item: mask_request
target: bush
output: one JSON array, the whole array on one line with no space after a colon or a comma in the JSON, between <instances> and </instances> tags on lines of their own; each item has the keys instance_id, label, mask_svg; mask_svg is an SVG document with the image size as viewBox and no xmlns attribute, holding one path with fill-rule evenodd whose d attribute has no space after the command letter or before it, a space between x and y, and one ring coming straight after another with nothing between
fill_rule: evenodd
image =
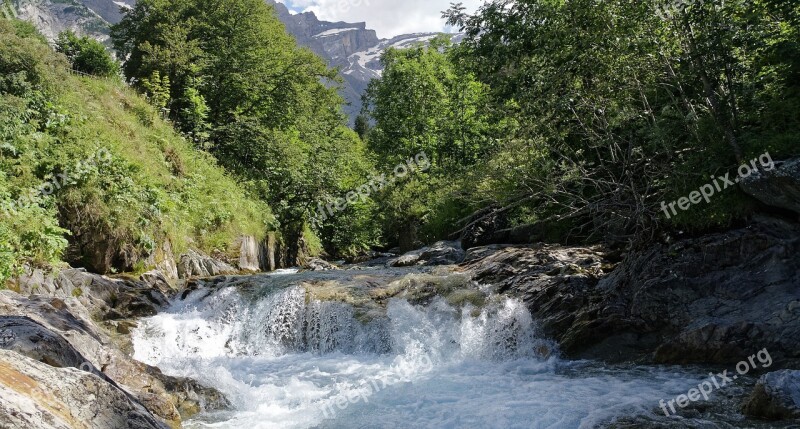
<instances>
[{"instance_id":1,"label":"bush","mask_svg":"<svg viewBox=\"0 0 800 429\"><path fill-rule=\"evenodd\" d=\"M66 56L72 65L73 70L96 76L105 77L112 77L120 75L120 66L112 57L101 43L88 37L79 37L69 30L61 33L56 41L56 50Z\"/></svg>"}]
</instances>

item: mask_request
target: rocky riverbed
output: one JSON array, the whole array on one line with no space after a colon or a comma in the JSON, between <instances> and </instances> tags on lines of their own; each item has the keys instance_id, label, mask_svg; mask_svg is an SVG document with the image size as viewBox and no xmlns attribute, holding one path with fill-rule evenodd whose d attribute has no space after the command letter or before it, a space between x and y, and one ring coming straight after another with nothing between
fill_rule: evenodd
<instances>
[{"instance_id":1,"label":"rocky riverbed","mask_svg":"<svg viewBox=\"0 0 800 429\"><path fill-rule=\"evenodd\" d=\"M156 316L181 299L199 299L227 288L257 300L273 288L300 286L308 301L338 303L351 309L355 321L367 325L393 315L399 301L423 308L441 300L448 308L469 309L462 317L493 317L499 296L521 301L533 319L537 338L528 357L546 361L558 355L561 362L583 359L620 369L627 365L689 365L691 372L732 370L736 364L766 349L772 362L742 377L742 382L720 392L711 402L699 402L679 410L678 417L658 416L658 403L652 403L653 412L645 416L616 416L604 424L609 427L789 427L800 419L800 355L800 225L776 218L759 218L746 227L621 254L599 247L569 247L543 244L524 246L493 245L463 250L455 243L445 242L401 256L342 267L310 260L318 274L277 279L274 275L229 275L188 280L175 287L156 271L137 279L111 278L71 269L52 274L32 272L0 294L0 428L176 428L195 415L217 415L237 406L223 392L183 377L166 376L160 369L135 360L131 332L141 332L141 318ZM186 259L186 272L203 272L191 266L230 269L207 261L195 264Z\"/></svg>"}]
</instances>

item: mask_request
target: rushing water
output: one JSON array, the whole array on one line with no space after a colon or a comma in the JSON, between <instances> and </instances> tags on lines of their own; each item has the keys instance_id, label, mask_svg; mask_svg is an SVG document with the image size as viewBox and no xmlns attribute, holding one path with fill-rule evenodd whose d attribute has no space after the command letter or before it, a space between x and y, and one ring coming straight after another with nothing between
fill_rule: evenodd
<instances>
[{"instance_id":1,"label":"rushing water","mask_svg":"<svg viewBox=\"0 0 800 429\"><path fill-rule=\"evenodd\" d=\"M195 378L222 391L231 401L235 410L201 415L186 425L191 428L527 428L590 428L619 416L656 412L659 400L671 398L697 383L698 375L665 368L627 367L610 368L589 362L571 362L557 358L549 342L538 337L535 322L521 301L497 296L481 309L468 305L455 309L439 297L423 306L398 299L389 300L382 316L364 318L348 303L315 301L299 283L304 275L291 273L263 277L256 287L231 286L197 290L160 315L144 320L134 334L135 358L160 368L167 374Z\"/></svg>"}]
</instances>

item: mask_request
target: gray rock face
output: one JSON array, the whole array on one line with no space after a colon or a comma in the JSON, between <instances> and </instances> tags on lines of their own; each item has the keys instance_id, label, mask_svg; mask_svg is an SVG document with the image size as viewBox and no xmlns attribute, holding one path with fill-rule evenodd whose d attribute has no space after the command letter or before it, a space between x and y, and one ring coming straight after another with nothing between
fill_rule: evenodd
<instances>
[{"instance_id":1,"label":"gray rock face","mask_svg":"<svg viewBox=\"0 0 800 429\"><path fill-rule=\"evenodd\" d=\"M231 265L191 249L187 254L182 255L178 264L178 276L182 279L186 279L200 277L208 277L238 273L237 269Z\"/></svg>"},{"instance_id":2,"label":"gray rock face","mask_svg":"<svg viewBox=\"0 0 800 429\"><path fill-rule=\"evenodd\" d=\"M655 246L648 251L631 257L617 270L597 285L603 301L586 309L569 336L569 344L576 350L583 349L590 353L596 347L586 347L586 340L604 339L598 345L633 350L649 351L649 343L657 346L652 356L656 362L673 363L735 363L766 347L775 360L797 361L800 353L800 225L769 218L763 218L745 228L678 242L670 246Z\"/></svg>"},{"instance_id":3,"label":"gray rock face","mask_svg":"<svg viewBox=\"0 0 800 429\"><path fill-rule=\"evenodd\" d=\"M409 252L397 258L390 260L387 265L393 267L429 266L458 264L464 260L465 254L459 242L451 241L440 241L430 246Z\"/></svg>"},{"instance_id":4,"label":"gray rock face","mask_svg":"<svg viewBox=\"0 0 800 429\"><path fill-rule=\"evenodd\" d=\"M172 294L175 290L167 278L164 273L158 270L153 270L142 274L140 277L140 280L148 285L150 288L155 289L165 294Z\"/></svg>"},{"instance_id":5,"label":"gray rock face","mask_svg":"<svg viewBox=\"0 0 800 429\"><path fill-rule=\"evenodd\" d=\"M161 429L169 428L139 404L134 401L121 389L90 373L73 368L56 368L8 350L0 350L0 423L0 427L20 429Z\"/></svg>"},{"instance_id":6,"label":"gray rock face","mask_svg":"<svg viewBox=\"0 0 800 429\"><path fill-rule=\"evenodd\" d=\"M174 280L178 279L177 265L170 241L166 239L146 261L146 265L154 268L155 271L160 271L167 280Z\"/></svg>"},{"instance_id":7,"label":"gray rock face","mask_svg":"<svg viewBox=\"0 0 800 429\"><path fill-rule=\"evenodd\" d=\"M603 249L598 247L590 248L541 245L526 247L517 247L509 245L492 245L468 250L462 269L472 275L473 280L493 286L499 292L521 297L540 324L543 334L560 342L564 339L564 335L575 323L579 311L590 304L590 297L597 284L614 266L606 261Z\"/></svg>"},{"instance_id":8,"label":"gray rock face","mask_svg":"<svg viewBox=\"0 0 800 429\"><path fill-rule=\"evenodd\" d=\"M36 1L32 0L22 0L11 4L16 4L19 18L33 22L46 38L54 40L61 31L70 30L82 35L89 35L101 40L107 40L109 36L109 28L106 21L84 4L51 0ZM94 3L99 0L89 0L85 3ZM108 0L109 4L113 5L112 1Z\"/></svg>"},{"instance_id":9,"label":"gray rock face","mask_svg":"<svg viewBox=\"0 0 800 429\"><path fill-rule=\"evenodd\" d=\"M784 370L766 374L760 378L752 394L743 407L744 414L754 417L778 420L787 419L800 419L800 371Z\"/></svg>"},{"instance_id":10,"label":"gray rock face","mask_svg":"<svg viewBox=\"0 0 800 429\"><path fill-rule=\"evenodd\" d=\"M214 391L160 374L156 376L153 369L132 359L120 349L114 338L104 329L94 323L89 311L79 298L51 298L40 296L25 298L11 291L0 291L0 349L4 349L49 365L54 368L76 368L90 372L115 388L123 388L131 401L141 405L174 428L179 425L182 417L189 416L203 409L219 409L227 404L222 395ZM136 324L129 321L115 321L116 325L122 322ZM88 391L83 394L88 396L92 393Z\"/></svg>"},{"instance_id":11,"label":"gray rock face","mask_svg":"<svg viewBox=\"0 0 800 429\"><path fill-rule=\"evenodd\" d=\"M329 65L340 69L344 82L341 93L347 103L344 110L350 117L352 122L361 111L362 103L361 97L370 81L382 76L383 66L378 59L390 47L400 48L413 46L418 43L425 43L439 33L425 33L396 36L390 39L380 39L374 30L369 30L365 22L353 23L320 21L313 12L292 14L286 6L273 0L267 0L267 3L273 5L278 16L301 46L305 46L327 61ZM461 36L455 36L457 41Z\"/></svg>"},{"instance_id":12,"label":"gray rock face","mask_svg":"<svg viewBox=\"0 0 800 429\"><path fill-rule=\"evenodd\" d=\"M772 171L766 172L760 171L741 182L741 187L745 192L769 206L781 208L800 213L800 157L781 162L776 162L776 167Z\"/></svg>"},{"instance_id":13,"label":"gray rock face","mask_svg":"<svg viewBox=\"0 0 800 429\"><path fill-rule=\"evenodd\" d=\"M27 317L17 316L0 316L0 331L6 339L0 343L0 349L10 350L57 368L64 368L69 367L80 368L89 361L84 357L62 337ZM94 369L91 365L85 365L85 370Z\"/></svg>"},{"instance_id":14,"label":"gray rock face","mask_svg":"<svg viewBox=\"0 0 800 429\"><path fill-rule=\"evenodd\" d=\"M522 297L535 316L541 320L544 332L559 342L562 352L571 357L603 359L609 361L637 361L678 364L691 363L732 364L766 348L774 359L789 364L800 360L800 229L800 225L764 217L746 228L680 241L671 245L658 244L644 251L631 254L614 271L602 253L592 249L543 247L524 249L495 246L471 250L464 265L476 279Z\"/></svg>"},{"instance_id":15,"label":"gray rock face","mask_svg":"<svg viewBox=\"0 0 800 429\"><path fill-rule=\"evenodd\" d=\"M261 264L261 247L255 237L249 236L243 236L238 239L233 247L238 248L238 257L236 263L240 271L259 272L262 270Z\"/></svg>"},{"instance_id":16,"label":"gray rock face","mask_svg":"<svg viewBox=\"0 0 800 429\"><path fill-rule=\"evenodd\" d=\"M82 269L66 269L51 273L36 269L29 269L15 281L12 290L24 295L42 295L54 298L65 299L76 298L89 311L92 316L100 320L112 320L155 315L168 301L167 294L173 292L162 273L156 272L145 273L140 281L125 279L115 279L100 275L89 273Z\"/></svg>"}]
</instances>

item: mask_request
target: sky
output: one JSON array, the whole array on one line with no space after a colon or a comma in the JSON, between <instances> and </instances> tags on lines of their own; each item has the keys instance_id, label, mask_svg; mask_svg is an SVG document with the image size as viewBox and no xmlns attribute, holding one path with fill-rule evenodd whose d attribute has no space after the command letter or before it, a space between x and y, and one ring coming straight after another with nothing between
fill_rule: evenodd
<instances>
[{"instance_id":1,"label":"sky","mask_svg":"<svg viewBox=\"0 0 800 429\"><path fill-rule=\"evenodd\" d=\"M448 31L441 16L441 12L449 8L451 2L462 2L469 12L475 11L484 0L278 0L288 6L290 10L296 12L313 11L322 21L366 22L368 28L376 30L379 37L384 38L389 38L397 35L422 32Z\"/></svg>"}]
</instances>

